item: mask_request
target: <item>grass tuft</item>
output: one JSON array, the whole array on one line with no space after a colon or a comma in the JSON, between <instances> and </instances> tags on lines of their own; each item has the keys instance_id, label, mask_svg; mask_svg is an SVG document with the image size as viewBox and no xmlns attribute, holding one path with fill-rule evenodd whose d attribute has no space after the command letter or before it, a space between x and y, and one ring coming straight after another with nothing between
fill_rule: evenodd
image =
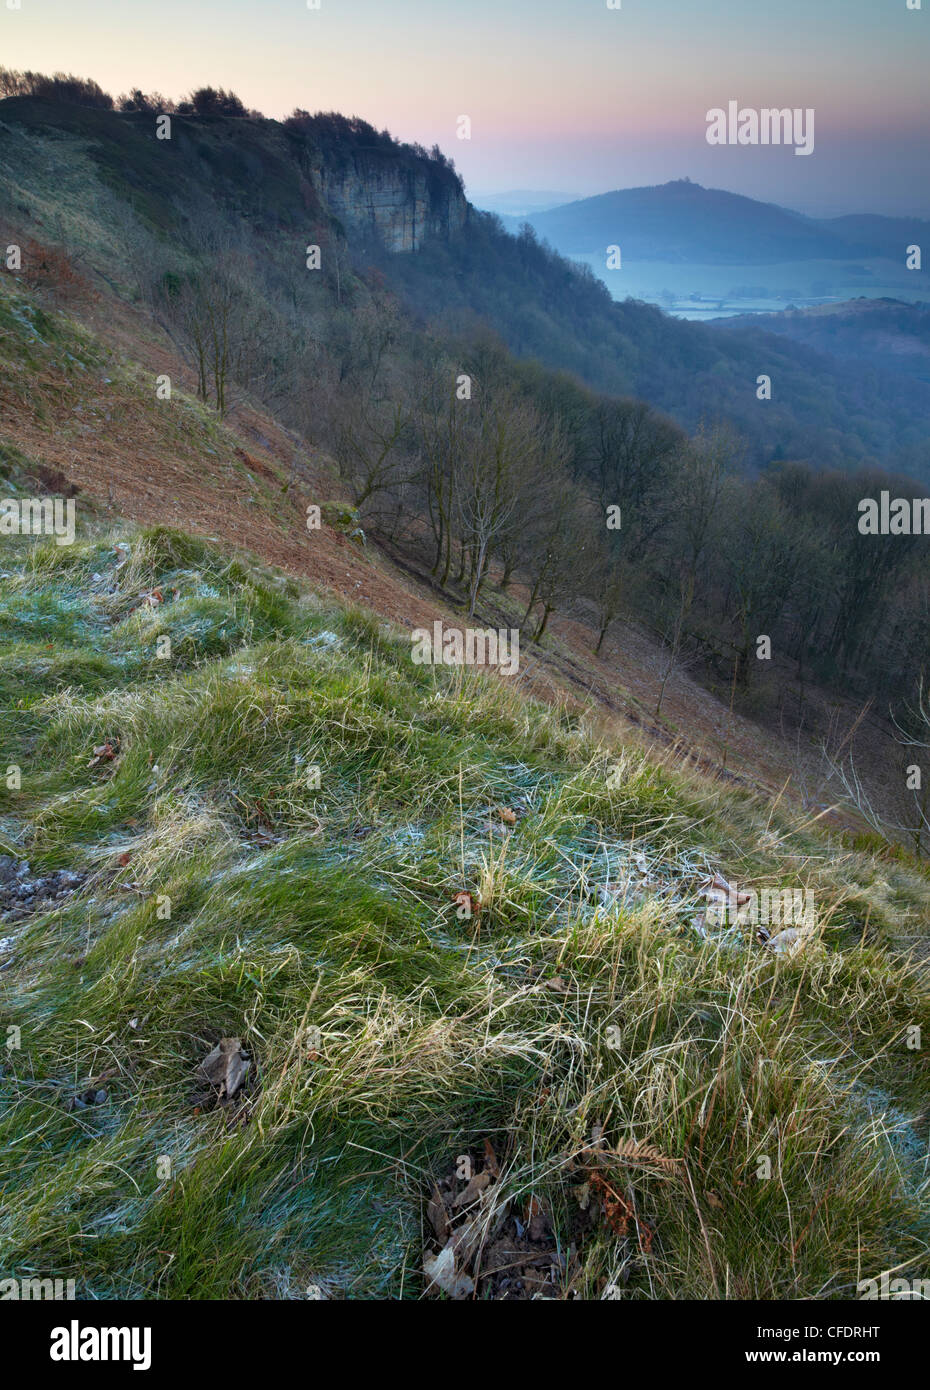
<instances>
[{"instance_id":1,"label":"grass tuft","mask_svg":"<svg viewBox=\"0 0 930 1390\"><path fill-rule=\"evenodd\" d=\"M252 1298L422 1296L423 1209L433 1175L492 1140L510 1199L544 1203L561 1249L577 1238L583 1155L597 1142L614 1155L611 1181L655 1237L648 1244L589 1219L570 1286L581 1297L668 1298L850 1298L858 1280L927 1260L927 1063L912 1030L930 1027L924 977L928 889L924 876L858 845L842 847L790 814L596 736L578 717L532 703L517 684L409 662L409 643L361 612L325 605L201 541L163 528L12 548L1 587L0 763L21 770L18 786L0 777L0 851L27 860L31 876L68 867L81 875L76 891L0 923L4 1027L18 1029L1 1074L0 1270L76 1278L80 1297ZM744 932L706 940L694 929L700 878L716 868L743 886L811 889L819 926L803 952L779 959ZM211 1108L198 1102L197 1065L221 1036L240 1037L255 1066L255 1083L241 1103ZM68 1110L67 1099L95 1084L107 1092L102 1104ZM478 910L461 919L454 896L465 892Z\"/></svg>"}]
</instances>

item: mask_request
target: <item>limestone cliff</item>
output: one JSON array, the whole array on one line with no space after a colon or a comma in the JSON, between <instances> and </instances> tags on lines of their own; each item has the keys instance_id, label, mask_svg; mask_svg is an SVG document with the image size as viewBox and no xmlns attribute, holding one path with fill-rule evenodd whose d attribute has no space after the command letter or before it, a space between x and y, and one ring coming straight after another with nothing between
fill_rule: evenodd
<instances>
[{"instance_id":1,"label":"limestone cliff","mask_svg":"<svg viewBox=\"0 0 930 1390\"><path fill-rule=\"evenodd\" d=\"M428 160L407 161L380 157L366 158L364 154L354 153L349 159L331 163L325 159L318 169L319 191L330 210L344 225L348 234L359 233L373 235L391 252L410 252L419 249L426 239L436 237L447 240L461 229L465 222L467 203L456 179L445 170L438 169Z\"/></svg>"}]
</instances>

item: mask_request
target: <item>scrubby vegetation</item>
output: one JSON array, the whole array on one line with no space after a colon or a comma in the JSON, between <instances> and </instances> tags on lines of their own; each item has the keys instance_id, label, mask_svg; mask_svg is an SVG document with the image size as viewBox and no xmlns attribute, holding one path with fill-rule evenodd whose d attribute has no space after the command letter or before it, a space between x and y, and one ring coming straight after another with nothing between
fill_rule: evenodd
<instances>
[{"instance_id":1,"label":"scrubby vegetation","mask_svg":"<svg viewBox=\"0 0 930 1390\"><path fill-rule=\"evenodd\" d=\"M96 81L61 72L48 75L30 71L18 71L0 67L0 97L35 97L45 101L69 103L105 110L112 110L114 103L112 97L102 89Z\"/></svg>"},{"instance_id":2,"label":"scrubby vegetation","mask_svg":"<svg viewBox=\"0 0 930 1390\"><path fill-rule=\"evenodd\" d=\"M923 738L920 693L929 636L920 537L859 535L858 502L865 495L919 496L922 484L874 469L823 468L829 457L797 417L813 460L792 463L774 436L766 469L751 468L752 440L708 420L690 433L641 399L600 394L578 376L616 388L640 380L644 352L668 361L672 333L690 388L720 364L694 325L673 324L646 306L609 304L604 288L527 235L512 239L473 211L462 238L430 241L416 256L389 256L333 218L312 181L316 160L335 167L365 158L406 171L428 164L436 181L458 193L456 177L445 163L352 119L298 112L285 124L216 114L183 127L167 159L142 108L124 116L69 106L56 123L91 137L89 154L64 138L49 151L46 107L13 102L17 130L8 213L27 205L62 220L62 243L52 248L24 238L21 281L47 295L79 298L78 256L116 276L122 292L146 308L196 369L199 397L221 417L242 399L259 399L304 440L334 458L365 533L392 544L470 611L519 582L532 599L514 614L526 640L544 640L554 613L580 616L592 627L592 652L608 651L616 621L634 618L667 648L669 676L686 664L736 708L754 711L758 638L769 637L777 673L766 716L829 741L806 693L816 684L891 717L889 742ZM907 790L864 807L923 852L927 844L926 804ZM12 320L0 301L0 327L13 355L43 356L21 315L54 318L40 305L20 303ZM467 302L500 327L519 357L483 322L463 331L460 311ZM912 756L904 744L891 748L898 787ZM304 250L311 240L323 250L320 274L307 273ZM527 308L526 336L506 307L509 295ZM853 785L857 776L844 747L838 776ZM70 179L69 211L58 211L57 187ZM795 411L810 386L781 392ZM529 355L568 363L577 375L556 371ZM471 398L458 396L463 373L471 379ZM604 525L610 507L621 518L615 530ZM423 322L430 303L449 312ZM871 423L886 419L884 408L866 410ZM597 362L609 364L610 380L597 376Z\"/></svg>"},{"instance_id":3,"label":"scrubby vegetation","mask_svg":"<svg viewBox=\"0 0 930 1390\"><path fill-rule=\"evenodd\" d=\"M80 1298L366 1298L474 1291L477 1297L843 1299L884 1269L922 1274L927 1250L926 968L930 883L923 861L877 834L831 829L821 811L698 773L676 744L648 753L569 703L536 704L528 680L412 663L410 634L230 548L231 536L305 574L309 486L345 589L391 580L390 556L416 577L416 597L481 622L487 609L517 625L534 659L552 643L552 614L583 619L595 662L619 617L633 615L664 639L669 665L691 659L748 703L754 644L765 630L800 676L896 701L903 730L920 739L927 602L917 546L854 533L859 491L913 483L778 460L753 475L734 432L709 422L689 432L642 400L596 393L635 386L647 355L666 351L665 323L638 305L619 306L527 234L515 240L472 212L454 277L447 245L391 261L333 217L320 191L319 164L377 160L461 196L449 162L334 115L264 121L224 90L200 89L179 106L169 160L151 131L157 93L108 101L66 79L7 74L5 215L16 251L0 278L0 475L2 499L71 495L67 457L81 483L78 543L0 535L0 1148L0 1271L75 1279ZM711 923L705 895L718 872L741 888L807 891L815 907L809 930L782 944L744 919ZM123 523L112 490L145 497L143 516L188 515L181 530ZM190 364L190 379L157 396L153 361ZM592 326L604 327L609 380L596 378ZM458 313L480 282L475 303L501 334ZM705 340L675 336L689 373ZM452 1228L442 1283L426 1276ZM321 274L306 273L309 241L324 249Z\"/></svg>"},{"instance_id":4,"label":"scrubby vegetation","mask_svg":"<svg viewBox=\"0 0 930 1390\"><path fill-rule=\"evenodd\" d=\"M848 1298L858 1279L918 1262L925 1254L926 1053L907 1049L908 1029L929 1023L914 957L923 951L928 884L912 870L839 845L786 811L652 762L494 678L411 664L408 639L196 539L159 529L87 536L73 547L12 541L0 587L3 666L2 764L22 774L0 790L0 852L35 875L73 869L81 886L15 924L0 946L7 1048L2 1077L0 1263L5 1272L75 1277L80 1297L328 1297L421 1296L430 1183L490 1140L500 1166L499 1199L547 1213L557 1292L567 1297ZM773 957L746 932L702 936L694 928L697 878L718 867L742 883L810 886L818 903L816 938L792 958ZM198 1065L219 1037L238 1037L252 1062L252 1083L236 1101L211 1107L198 1082ZM578 1166L602 1145L611 1188L637 1217L625 1236L583 1195Z\"/></svg>"}]
</instances>

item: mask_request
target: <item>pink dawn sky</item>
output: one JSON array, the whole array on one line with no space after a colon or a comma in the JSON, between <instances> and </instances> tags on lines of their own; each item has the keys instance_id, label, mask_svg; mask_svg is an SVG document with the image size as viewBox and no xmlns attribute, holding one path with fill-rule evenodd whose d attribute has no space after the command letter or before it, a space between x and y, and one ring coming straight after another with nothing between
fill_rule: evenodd
<instances>
[{"instance_id":1,"label":"pink dawn sky","mask_svg":"<svg viewBox=\"0 0 930 1390\"><path fill-rule=\"evenodd\" d=\"M406 139L439 145L456 161L470 190L548 189L578 196L683 176L820 214L860 210L930 215L930 0L917 12L900 0L628 0L610 10L605 0L321 0L317 11L301 0L26 0L13 12L0 0L0 62L8 67L71 71L94 78L115 95L134 85L176 96L205 83L233 88L247 104L279 117L297 106L356 114ZM711 148L705 140L706 112L733 99L748 106L814 108L817 144L811 158L797 158L789 148ZM456 120L466 113L473 123L470 141L456 139Z\"/></svg>"}]
</instances>

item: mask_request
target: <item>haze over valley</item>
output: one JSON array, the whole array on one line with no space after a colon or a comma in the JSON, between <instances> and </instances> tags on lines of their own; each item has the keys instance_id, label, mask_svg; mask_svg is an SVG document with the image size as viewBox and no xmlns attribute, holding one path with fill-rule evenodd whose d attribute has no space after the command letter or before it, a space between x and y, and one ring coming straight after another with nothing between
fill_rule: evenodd
<instances>
[{"instance_id":1,"label":"haze over valley","mask_svg":"<svg viewBox=\"0 0 930 1390\"><path fill-rule=\"evenodd\" d=\"M930 242L930 223L917 219L852 214L817 220L795 212L683 179L654 187L621 190L559 204L544 201L545 195L499 195L479 204L499 213L505 226L514 233L527 222L542 240L570 259L588 265L618 300L630 297L654 303L679 318L701 319L837 303L861 297L899 299L908 303L930 298L927 269L907 269L907 247ZM608 268L608 246L620 246L621 267Z\"/></svg>"}]
</instances>

